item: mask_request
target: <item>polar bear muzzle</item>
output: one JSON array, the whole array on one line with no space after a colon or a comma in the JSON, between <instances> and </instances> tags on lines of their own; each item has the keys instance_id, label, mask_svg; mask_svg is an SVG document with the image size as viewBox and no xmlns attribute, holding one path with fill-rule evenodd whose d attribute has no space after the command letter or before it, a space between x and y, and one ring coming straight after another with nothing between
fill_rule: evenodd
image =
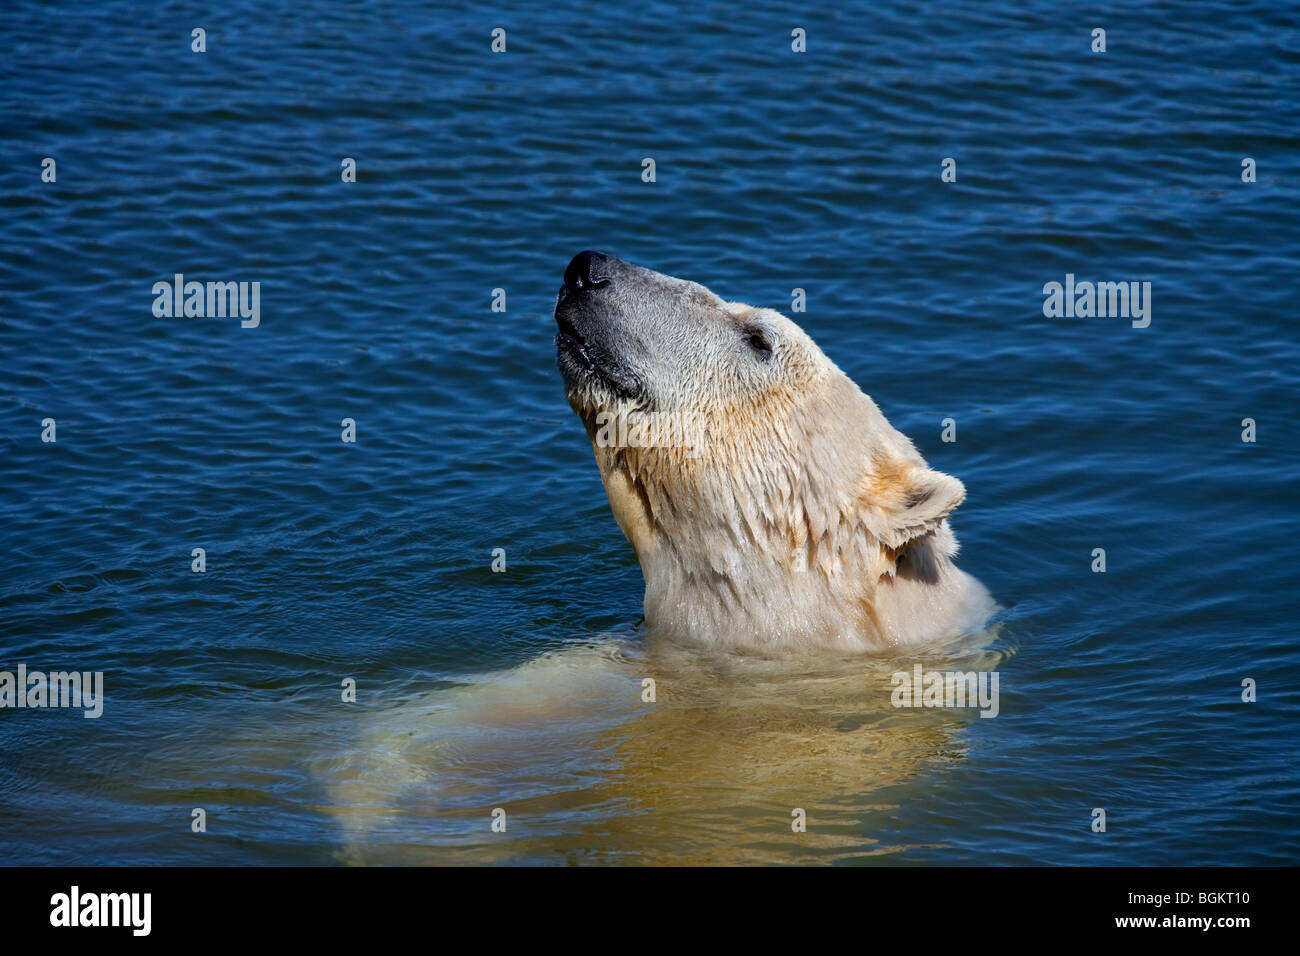
<instances>
[{"instance_id":1,"label":"polar bear muzzle","mask_svg":"<svg viewBox=\"0 0 1300 956\"><path fill-rule=\"evenodd\" d=\"M627 324L619 304L621 281L616 284L616 276L627 264L598 252L584 251L573 258L564 272L564 282L558 292L555 312L557 360L571 399L577 405L592 407L620 399L636 399L642 392L624 332Z\"/></svg>"},{"instance_id":2,"label":"polar bear muzzle","mask_svg":"<svg viewBox=\"0 0 1300 956\"><path fill-rule=\"evenodd\" d=\"M632 404L643 410L666 409L687 394L683 381L704 355L721 355L725 348L741 341L727 303L702 285L649 270L598 252L584 251L575 256L566 268L555 307L557 360L565 381L570 402L581 415L597 408ZM760 329L754 332L755 347L765 346Z\"/></svg>"}]
</instances>

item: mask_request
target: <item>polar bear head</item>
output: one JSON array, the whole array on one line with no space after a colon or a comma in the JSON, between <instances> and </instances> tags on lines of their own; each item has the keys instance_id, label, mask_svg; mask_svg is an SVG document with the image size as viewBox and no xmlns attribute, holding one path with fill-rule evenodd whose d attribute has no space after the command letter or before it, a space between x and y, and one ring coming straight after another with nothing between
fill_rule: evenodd
<instances>
[{"instance_id":1,"label":"polar bear head","mask_svg":"<svg viewBox=\"0 0 1300 956\"><path fill-rule=\"evenodd\" d=\"M921 639L953 629L970 579L950 565L957 546L945 519L966 495L959 480L929 468L909 439L890 426L877 407L792 320L774 311L724 300L700 284L661 274L599 253L582 252L570 262L556 300L557 355L569 402L586 427L614 516L632 545L646 579L645 612L648 626L707 643L749 649L827 646L860 649Z\"/></svg>"}]
</instances>

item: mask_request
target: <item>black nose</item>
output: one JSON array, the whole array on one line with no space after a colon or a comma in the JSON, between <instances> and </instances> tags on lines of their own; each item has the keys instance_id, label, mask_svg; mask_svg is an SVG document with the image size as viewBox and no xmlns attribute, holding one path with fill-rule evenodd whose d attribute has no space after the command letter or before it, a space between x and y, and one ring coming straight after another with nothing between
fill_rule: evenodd
<instances>
[{"instance_id":1,"label":"black nose","mask_svg":"<svg viewBox=\"0 0 1300 956\"><path fill-rule=\"evenodd\" d=\"M564 273L564 284L571 291L577 291L604 285L610 283L608 264L610 257L595 251L582 251L571 260Z\"/></svg>"}]
</instances>

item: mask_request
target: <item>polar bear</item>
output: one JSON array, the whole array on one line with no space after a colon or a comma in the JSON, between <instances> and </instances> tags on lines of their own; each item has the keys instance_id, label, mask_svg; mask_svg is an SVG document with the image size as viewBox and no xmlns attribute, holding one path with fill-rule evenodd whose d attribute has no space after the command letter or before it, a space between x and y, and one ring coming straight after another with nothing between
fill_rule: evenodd
<instances>
[{"instance_id":1,"label":"polar bear","mask_svg":"<svg viewBox=\"0 0 1300 956\"><path fill-rule=\"evenodd\" d=\"M557 358L569 403L585 425L614 517L631 544L645 579L644 614L648 630L731 651L781 654L819 648L856 652L947 638L979 628L996 607L984 586L952 563L958 545L946 519L966 495L960 480L929 468L914 446L794 322L772 310L725 301L703 286L587 250L569 262L555 307Z\"/></svg>"},{"instance_id":2,"label":"polar bear","mask_svg":"<svg viewBox=\"0 0 1300 956\"><path fill-rule=\"evenodd\" d=\"M339 858L355 863L620 862L686 864L824 862L901 854L911 849L867 835L901 803L932 793L931 762L964 752L964 716L954 708L898 708L894 679L922 661L931 669L994 672L1011 651L994 648L996 629L979 629L995 607L982 586L951 563L957 545L946 520L965 495L960 481L929 469L914 447L794 323L772 311L725 302L703 287L593 253L581 253L567 268L555 310L558 359L569 401L587 428L611 506L644 571L646 628L579 635L509 670L439 673L436 685L393 699L378 694L307 719L274 754L312 767L338 829ZM791 813L807 813L808 831L794 831Z\"/></svg>"}]
</instances>

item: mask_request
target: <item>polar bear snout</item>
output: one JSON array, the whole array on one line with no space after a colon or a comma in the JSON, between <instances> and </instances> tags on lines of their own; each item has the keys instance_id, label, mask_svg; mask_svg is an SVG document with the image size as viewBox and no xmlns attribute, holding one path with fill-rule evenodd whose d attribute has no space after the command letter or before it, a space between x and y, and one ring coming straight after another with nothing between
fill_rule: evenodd
<instances>
[{"instance_id":1,"label":"polar bear snout","mask_svg":"<svg viewBox=\"0 0 1300 956\"><path fill-rule=\"evenodd\" d=\"M762 378L754 369L755 342L762 330L743 325L741 318L755 312L747 306L728 303L700 284L651 270L606 254L588 250L575 255L565 268L555 307L557 362L566 383L570 404L583 415L595 414L629 401L646 410L697 412L705 405L695 386L702 365L709 369L703 376L715 382L733 382L739 387Z\"/></svg>"},{"instance_id":2,"label":"polar bear snout","mask_svg":"<svg viewBox=\"0 0 1300 956\"><path fill-rule=\"evenodd\" d=\"M601 253L587 250L579 253L570 262L564 271L563 282L557 294L555 313L557 328L556 342L563 370L565 353L587 372L596 372L600 337L598 328L600 316L607 311L607 306L593 300L595 292L612 287L612 265L618 261Z\"/></svg>"},{"instance_id":3,"label":"polar bear snout","mask_svg":"<svg viewBox=\"0 0 1300 956\"><path fill-rule=\"evenodd\" d=\"M584 251L575 256L565 269L563 284L558 292L555 309L557 358L559 367L565 379L571 403L588 409L619 399L636 399L641 393L638 370L643 363L638 353L637 336L628 333L636 323L619 294L634 285L637 268L614 257L592 251Z\"/></svg>"},{"instance_id":4,"label":"polar bear snout","mask_svg":"<svg viewBox=\"0 0 1300 956\"><path fill-rule=\"evenodd\" d=\"M617 261L601 253L592 251L584 251L577 254L565 269L562 293L575 294L609 284L611 280L612 263Z\"/></svg>"},{"instance_id":5,"label":"polar bear snout","mask_svg":"<svg viewBox=\"0 0 1300 956\"><path fill-rule=\"evenodd\" d=\"M580 369L585 372L599 374L602 366L608 365L610 356L602 319L609 308L595 300L597 293L611 287L611 258L594 251L583 251L576 255L566 267L556 301L555 318L557 329L556 342L562 371L566 371L566 378L572 380L570 372Z\"/></svg>"}]
</instances>

